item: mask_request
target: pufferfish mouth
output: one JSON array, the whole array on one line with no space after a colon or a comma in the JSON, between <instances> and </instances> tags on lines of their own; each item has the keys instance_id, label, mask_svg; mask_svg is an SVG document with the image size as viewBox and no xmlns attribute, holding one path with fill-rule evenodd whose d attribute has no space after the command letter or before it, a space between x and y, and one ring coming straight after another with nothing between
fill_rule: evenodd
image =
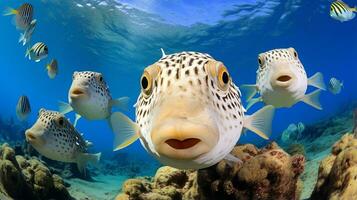
<instances>
[{"instance_id":1,"label":"pufferfish mouth","mask_svg":"<svg viewBox=\"0 0 357 200\"><path fill-rule=\"evenodd\" d=\"M279 76L277 79L277 81L284 82L286 82L292 79L292 77L288 75L281 75L283 76Z\"/></svg>"},{"instance_id":2,"label":"pufferfish mouth","mask_svg":"<svg viewBox=\"0 0 357 200\"><path fill-rule=\"evenodd\" d=\"M82 97L87 96L87 94L85 90L81 88L74 88L70 90L70 98L71 98L73 99Z\"/></svg>"},{"instance_id":3,"label":"pufferfish mouth","mask_svg":"<svg viewBox=\"0 0 357 200\"><path fill-rule=\"evenodd\" d=\"M217 128L206 125L201 124L192 122L188 120L175 118L177 119L167 119L156 124L153 128L151 132L151 138L156 150L159 155L174 159L187 160L196 158L203 154L207 153L215 147L217 143L219 138L219 134Z\"/></svg>"},{"instance_id":4,"label":"pufferfish mouth","mask_svg":"<svg viewBox=\"0 0 357 200\"><path fill-rule=\"evenodd\" d=\"M195 138L189 138L182 141L177 139L170 139L165 141L165 143L166 143L173 148L178 149L186 149L190 148L194 146L202 140Z\"/></svg>"}]
</instances>

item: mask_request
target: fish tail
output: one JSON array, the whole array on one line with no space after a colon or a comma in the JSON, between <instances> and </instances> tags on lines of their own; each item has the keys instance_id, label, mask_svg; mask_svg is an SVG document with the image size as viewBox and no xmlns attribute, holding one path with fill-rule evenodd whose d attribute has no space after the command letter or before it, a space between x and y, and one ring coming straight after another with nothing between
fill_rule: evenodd
<instances>
[{"instance_id":1,"label":"fish tail","mask_svg":"<svg viewBox=\"0 0 357 200\"><path fill-rule=\"evenodd\" d=\"M352 8L351 9L352 12L357 12L357 6L356 6Z\"/></svg>"},{"instance_id":2,"label":"fish tail","mask_svg":"<svg viewBox=\"0 0 357 200\"><path fill-rule=\"evenodd\" d=\"M109 123L114 133L114 142L113 147L114 151L116 151L124 148L128 146L134 142L139 138L139 130L135 122L134 122L129 118L125 115L119 112L115 112L110 116Z\"/></svg>"},{"instance_id":3,"label":"fish tail","mask_svg":"<svg viewBox=\"0 0 357 200\"><path fill-rule=\"evenodd\" d=\"M29 57L30 60L30 48L27 48L25 54L25 58L28 57Z\"/></svg>"},{"instance_id":4,"label":"fish tail","mask_svg":"<svg viewBox=\"0 0 357 200\"><path fill-rule=\"evenodd\" d=\"M84 153L80 153L78 156L77 162L77 166L79 170L82 174L86 175L86 167L87 163L97 164L99 162L101 155L101 153L94 154Z\"/></svg>"},{"instance_id":5,"label":"fish tail","mask_svg":"<svg viewBox=\"0 0 357 200\"><path fill-rule=\"evenodd\" d=\"M5 16L14 15L18 15L18 10L14 9L9 7L8 9L7 7L3 14Z\"/></svg>"},{"instance_id":6,"label":"fish tail","mask_svg":"<svg viewBox=\"0 0 357 200\"><path fill-rule=\"evenodd\" d=\"M19 43L23 42L23 47L26 43L26 41L24 36L26 35L24 33L20 33L19 42L18 40Z\"/></svg>"}]
</instances>

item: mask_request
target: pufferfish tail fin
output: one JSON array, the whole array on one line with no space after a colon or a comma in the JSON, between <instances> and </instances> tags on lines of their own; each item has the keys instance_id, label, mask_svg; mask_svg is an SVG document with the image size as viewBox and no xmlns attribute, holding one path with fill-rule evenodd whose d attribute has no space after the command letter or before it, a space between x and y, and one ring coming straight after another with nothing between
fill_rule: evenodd
<instances>
[{"instance_id":1,"label":"pufferfish tail fin","mask_svg":"<svg viewBox=\"0 0 357 200\"><path fill-rule=\"evenodd\" d=\"M244 84L246 85L241 85L241 87L240 87L242 90L243 94L246 98L246 101L248 101L254 97L257 93L257 86L254 84Z\"/></svg>"},{"instance_id":2,"label":"pufferfish tail fin","mask_svg":"<svg viewBox=\"0 0 357 200\"><path fill-rule=\"evenodd\" d=\"M322 90L326 90L326 86L324 82L322 73L320 72L318 72L316 73L308 79L308 85L313 86Z\"/></svg>"},{"instance_id":3,"label":"pufferfish tail fin","mask_svg":"<svg viewBox=\"0 0 357 200\"><path fill-rule=\"evenodd\" d=\"M14 15L18 15L19 14L18 10L8 7L9 8L6 8L3 14L5 16Z\"/></svg>"},{"instance_id":4,"label":"pufferfish tail fin","mask_svg":"<svg viewBox=\"0 0 357 200\"><path fill-rule=\"evenodd\" d=\"M114 137L113 151L116 151L124 148L128 146L134 142L139 138L139 129L136 123L134 122L128 117L122 113L118 112L115 112L110 116L109 123L114 133Z\"/></svg>"},{"instance_id":5,"label":"pufferfish tail fin","mask_svg":"<svg viewBox=\"0 0 357 200\"><path fill-rule=\"evenodd\" d=\"M268 140L271 134L272 124L275 109L272 105L268 105L259 110L252 115L244 117L244 124L243 122L244 127L255 133L261 137Z\"/></svg>"}]
</instances>

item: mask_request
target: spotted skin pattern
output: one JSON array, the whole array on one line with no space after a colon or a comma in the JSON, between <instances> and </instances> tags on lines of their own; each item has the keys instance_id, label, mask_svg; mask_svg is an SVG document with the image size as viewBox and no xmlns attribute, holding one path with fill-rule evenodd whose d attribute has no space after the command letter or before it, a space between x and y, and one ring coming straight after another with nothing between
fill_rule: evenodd
<instances>
[{"instance_id":1,"label":"spotted skin pattern","mask_svg":"<svg viewBox=\"0 0 357 200\"><path fill-rule=\"evenodd\" d=\"M146 96L142 91L139 96L136 105L136 122L139 126L141 135L141 141L144 147L161 161L165 164L170 164L180 168L201 168L213 165L223 159L232 149L240 137L243 125L244 109L241 102L241 94L237 86L230 80L228 88L226 92L218 87L217 78L210 75L207 71L206 66L209 61L215 61L210 55L196 52L183 52L165 56L155 63L161 69L158 75L153 81L153 88L150 96ZM158 154L152 141L151 136L151 132L155 119L155 113L159 111L166 100L173 96L179 101L191 101L195 103L199 102L201 108L209 115L209 122L219 129L219 138L214 148L192 161L184 160L178 161ZM190 116L192 120L200 120L195 116Z\"/></svg>"},{"instance_id":2,"label":"spotted skin pattern","mask_svg":"<svg viewBox=\"0 0 357 200\"><path fill-rule=\"evenodd\" d=\"M77 156L81 153L86 153L87 151L86 143L82 136L64 116L58 112L41 109L37 120L32 129L41 130L41 137L44 142L44 145L40 145L32 144L33 147L43 155L51 159L64 162L77 162Z\"/></svg>"},{"instance_id":3,"label":"spotted skin pattern","mask_svg":"<svg viewBox=\"0 0 357 200\"><path fill-rule=\"evenodd\" d=\"M71 88L79 87L85 89L89 97L84 100L78 100L78 101L71 99L70 94L68 95L70 104L76 112L86 119L94 120L97 119L105 119L109 117L111 113L111 107L109 103L112 99L109 88L104 79L101 73L88 71L84 71L82 72L75 72L73 75L73 79Z\"/></svg>"}]
</instances>

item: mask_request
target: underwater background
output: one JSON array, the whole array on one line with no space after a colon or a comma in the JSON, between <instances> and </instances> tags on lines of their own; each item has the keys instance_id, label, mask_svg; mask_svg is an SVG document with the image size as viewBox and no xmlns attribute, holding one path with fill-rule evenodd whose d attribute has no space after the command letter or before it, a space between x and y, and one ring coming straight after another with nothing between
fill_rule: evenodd
<instances>
[{"instance_id":1,"label":"underwater background","mask_svg":"<svg viewBox=\"0 0 357 200\"><path fill-rule=\"evenodd\" d=\"M103 74L114 98L126 96L130 98L129 109L124 113L135 119L134 105L140 92L140 79L143 69L161 58L160 47L168 54L184 51L195 51L207 53L226 65L234 82L238 85L255 83L257 66L257 54L273 49L295 47L309 77L318 72L322 72L326 85L331 77L335 77L342 81L344 85L340 94L334 95L327 91L322 92L320 99L323 110L318 110L303 103L298 103L292 107L277 109L273 122L273 135L268 142L251 133L245 134L239 139L239 144L251 143L260 146L279 139L283 131L292 123L302 122L307 126L329 119L349 106L357 100L356 80L357 76L356 60L357 56L357 19L342 23L333 19L329 15L331 1L323 0L310 1L306 0L261 0L256 1L246 0L227 1L201 0L192 1L186 0L123 0L89 1L75 0L36 0L28 2L34 6L34 17L37 21L37 26L30 43L45 42L49 48L49 57L37 63L24 58L26 47L18 43L19 32L15 27L10 17L0 16L0 40L1 76L0 80L1 90L0 117L4 122L12 119L24 129L28 128L37 120L37 113L40 108L58 110L58 101L68 101L68 90L71 84L73 71L96 71ZM113 152L113 135L106 121L90 121L81 118L76 126L86 139L94 143L93 152L102 152L102 158L108 162L115 157L119 166L127 161L146 165L138 175L143 176L153 176L160 164L148 154L138 141L123 150ZM18 98L22 95L28 95L31 104L32 112L26 123L17 122L15 110ZM54 79L49 79L45 67L55 57L59 64L59 75ZM21 5L24 1L0 1L0 10ZM25 141L21 133L17 139L2 138L1 142L11 143ZM119 193L120 187L127 174L113 175L125 177L112 182ZM247 111L251 113L264 104L260 104ZM347 5L355 5L356 1L346 0ZM68 115L73 123L74 117L72 112Z\"/></svg>"}]
</instances>

